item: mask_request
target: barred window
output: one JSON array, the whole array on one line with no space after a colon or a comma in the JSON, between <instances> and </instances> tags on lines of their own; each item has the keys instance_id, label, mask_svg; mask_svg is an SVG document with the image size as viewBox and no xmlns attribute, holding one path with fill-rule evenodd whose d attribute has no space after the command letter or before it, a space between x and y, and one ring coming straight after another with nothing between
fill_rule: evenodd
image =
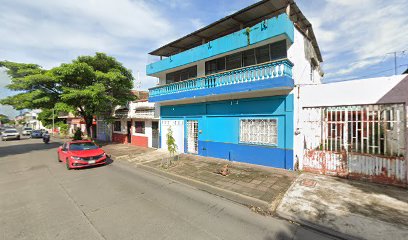
<instances>
[{"instance_id":1,"label":"barred window","mask_svg":"<svg viewBox=\"0 0 408 240\"><path fill-rule=\"evenodd\" d=\"M240 143L245 143L263 145L277 145L278 132L277 129L277 119L241 119L240 122L240 140L239 138Z\"/></svg>"},{"instance_id":2,"label":"barred window","mask_svg":"<svg viewBox=\"0 0 408 240\"><path fill-rule=\"evenodd\" d=\"M121 131L121 121L115 121L114 124L114 131L119 132Z\"/></svg>"},{"instance_id":3,"label":"barred window","mask_svg":"<svg viewBox=\"0 0 408 240\"><path fill-rule=\"evenodd\" d=\"M135 132L138 133L145 134L145 122L143 121L135 121Z\"/></svg>"}]
</instances>

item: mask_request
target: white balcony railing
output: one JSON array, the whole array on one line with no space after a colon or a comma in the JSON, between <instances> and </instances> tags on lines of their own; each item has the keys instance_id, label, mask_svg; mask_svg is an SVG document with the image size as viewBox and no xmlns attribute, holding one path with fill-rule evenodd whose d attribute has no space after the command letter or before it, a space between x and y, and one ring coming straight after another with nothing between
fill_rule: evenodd
<instances>
[{"instance_id":1,"label":"white balcony railing","mask_svg":"<svg viewBox=\"0 0 408 240\"><path fill-rule=\"evenodd\" d=\"M150 88L149 93L150 97L154 97L159 96L189 91L203 89L215 88L217 87L244 83L265 80L285 76L292 77L292 68L293 64L287 59L279 60L257 65L245 67L210 75L203 77L191 79L161 86Z\"/></svg>"}]
</instances>

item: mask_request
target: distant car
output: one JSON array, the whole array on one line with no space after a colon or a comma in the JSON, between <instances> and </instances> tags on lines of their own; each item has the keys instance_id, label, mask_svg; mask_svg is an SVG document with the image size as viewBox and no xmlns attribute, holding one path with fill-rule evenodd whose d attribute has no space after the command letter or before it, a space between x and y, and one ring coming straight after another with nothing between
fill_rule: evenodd
<instances>
[{"instance_id":1,"label":"distant car","mask_svg":"<svg viewBox=\"0 0 408 240\"><path fill-rule=\"evenodd\" d=\"M13 139L19 140L20 138L20 133L15 129L6 129L2 132L1 136L1 140L4 141L8 140Z\"/></svg>"},{"instance_id":2,"label":"distant car","mask_svg":"<svg viewBox=\"0 0 408 240\"><path fill-rule=\"evenodd\" d=\"M31 135L33 129L28 127L24 127L26 128L23 128L22 133L23 136L31 136Z\"/></svg>"},{"instance_id":3,"label":"distant car","mask_svg":"<svg viewBox=\"0 0 408 240\"><path fill-rule=\"evenodd\" d=\"M42 138L43 134L44 133L40 130L33 130L31 133L31 137L34 138Z\"/></svg>"},{"instance_id":4,"label":"distant car","mask_svg":"<svg viewBox=\"0 0 408 240\"><path fill-rule=\"evenodd\" d=\"M58 162L64 162L68 170L75 168L82 168L91 166L102 165L106 164L107 157L105 152L98 146L94 142L87 140L82 140L76 141L67 142L62 146L58 148Z\"/></svg>"}]
</instances>

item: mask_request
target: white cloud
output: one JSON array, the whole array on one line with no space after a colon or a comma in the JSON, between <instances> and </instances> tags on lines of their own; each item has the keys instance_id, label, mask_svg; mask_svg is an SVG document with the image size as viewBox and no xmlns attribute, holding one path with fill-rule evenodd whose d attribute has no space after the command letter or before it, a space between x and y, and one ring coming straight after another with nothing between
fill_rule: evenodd
<instances>
[{"instance_id":1,"label":"white cloud","mask_svg":"<svg viewBox=\"0 0 408 240\"><path fill-rule=\"evenodd\" d=\"M152 47L173 39L177 32L172 23L160 10L148 1L119 0L111 1L83 0L58 1L50 0L3 0L0 6L0 60L38 63L47 69L72 60L79 55L89 55L99 51L104 52L115 57L134 72L139 71L144 77L147 61L147 54ZM155 84L147 82L143 84L145 88Z\"/></svg>"},{"instance_id":2,"label":"white cloud","mask_svg":"<svg viewBox=\"0 0 408 240\"><path fill-rule=\"evenodd\" d=\"M325 62L325 70L327 78L335 78L344 76L348 74L353 74L368 67L383 64L387 53L395 51L401 51L408 48L406 34L408 31L408 14L405 13L408 6L408 1L404 0L394 0L390 1L374 0L321 0L312 8L308 8L306 15L313 25ZM389 68L393 66L388 65L382 67Z\"/></svg>"},{"instance_id":3,"label":"white cloud","mask_svg":"<svg viewBox=\"0 0 408 240\"><path fill-rule=\"evenodd\" d=\"M205 25L201 19L195 18L193 19L191 19L191 21L193 28L194 29L198 30L199 29L205 26Z\"/></svg>"}]
</instances>

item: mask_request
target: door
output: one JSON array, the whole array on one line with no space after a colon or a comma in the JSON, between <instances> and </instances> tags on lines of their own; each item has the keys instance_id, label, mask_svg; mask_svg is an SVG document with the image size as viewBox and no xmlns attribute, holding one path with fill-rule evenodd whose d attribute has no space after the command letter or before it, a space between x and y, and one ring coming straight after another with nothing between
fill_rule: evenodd
<instances>
[{"instance_id":1,"label":"door","mask_svg":"<svg viewBox=\"0 0 408 240\"><path fill-rule=\"evenodd\" d=\"M187 120L187 134L186 132L187 138L187 152L189 153L198 154L198 121L196 120Z\"/></svg>"},{"instance_id":2,"label":"door","mask_svg":"<svg viewBox=\"0 0 408 240\"><path fill-rule=\"evenodd\" d=\"M64 143L62 147L60 152L59 153L59 158L60 160L65 162L66 157L67 159L68 153L67 155L68 148L68 144L66 143Z\"/></svg>"},{"instance_id":3,"label":"door","mask_svg":"<svg viewBox=\"0 0 408 240\"><path fill-rule=\"evenodd\" d=\"M131 131L132 123L131 121L127 121L127 143L131 143Z\"/></svg>"},{"instance_id":4,"label":"door","mask_svg":"<svg viewBox=\"0 0 408 240\"><path fill-rule=\"evenodd\" d=\"M154 148L158 148L159 138L159 127L158 122L153 121L152 124L152 147Z\"/></svg>"}]
</instances>

